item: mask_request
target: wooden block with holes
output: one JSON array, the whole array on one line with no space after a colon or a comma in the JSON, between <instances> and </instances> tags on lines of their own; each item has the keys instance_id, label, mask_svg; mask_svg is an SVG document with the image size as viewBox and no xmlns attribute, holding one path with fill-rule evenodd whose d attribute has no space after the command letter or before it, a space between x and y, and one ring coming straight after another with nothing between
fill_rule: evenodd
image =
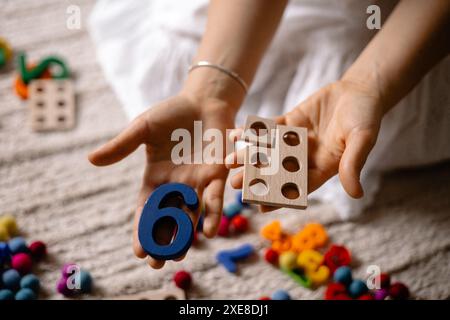
<instances>
[{"instance_id":1,"label":"wooden block with holes","mask_svg":"<svg viewBox=\"0 0 450 320\"><path fill-rule=\"evenodd\" d=\"M34 80L28 85L29 95L28 103L31 127L33 131L54 131L69 130L75 126L75 98L73 84L71 80L42 79Z\"/></svg>"},{"instance_id":2,"label":"wooden block with holes","mask_svg":"<svg viewBox=\"0 0 450 320\"><path fill-rule=\"evenodd\" d=\"M307 160L307 130L306 128L277 125L275 131L272 131L273 135L273 142L270 147L258 145L257 139L253 139L252 144L246 147L245 155L242 200L249 203L261 204L271 206L304 209L307 207L307 173L308 169ZM251 121L247 121L243 136L252 127L253 121L259 121L258 127L261 127L261 118L253 117Z\"/></svg>"}]
</instances>

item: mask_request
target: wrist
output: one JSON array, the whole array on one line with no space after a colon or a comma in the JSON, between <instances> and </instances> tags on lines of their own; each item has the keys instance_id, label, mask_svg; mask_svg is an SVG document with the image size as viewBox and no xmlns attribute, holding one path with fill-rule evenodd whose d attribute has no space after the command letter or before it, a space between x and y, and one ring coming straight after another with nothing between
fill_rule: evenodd
<instances>
[{"instance_id":1,"label":"wrist","mask_svg":"<svg viewBox=\"0 0 450 320\"><path fill-rule=\"evenodd\" d=\"M201 105L210 105L206 102L214 102L217 104L221 104L236 114L245 97L246 93L240 83L230 76L217 69L206 67L194 68L188 75L182 89L182 93L186 94L199 101Z\"/></svg>"}]
</instances>

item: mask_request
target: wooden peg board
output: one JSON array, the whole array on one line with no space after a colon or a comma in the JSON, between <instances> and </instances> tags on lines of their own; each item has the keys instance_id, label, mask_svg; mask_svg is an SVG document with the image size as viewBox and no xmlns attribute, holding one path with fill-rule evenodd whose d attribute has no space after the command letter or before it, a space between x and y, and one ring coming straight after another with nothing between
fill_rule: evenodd
<instances>
[{"instance_id":1,"label":"wooden peg board","mask_svg":"<svg viewBox=\"0 0 450 320\"><path fill-rule=\"evenodd\" d=\"M50 79L42 80L34 80L28 85L29 95L28 103L29 109L31 127L33 131L58 131L72 129L75 125L75 96L72 81L68 80L60 80Z\"/></svg>"},{"instance_id":2,"label":"wooden peg board","mask_svg":"<svg viewBox=\"0 0 450 320\"><path fill-rule=\"evenodd\" d=\"M246 148L244 168L243 187L243 193L242 198L243 202L262 204L270 206L285 207L300 209L305 209L307 206L307 173L308 169L307 158L307 128L293 127L278 125L276 127L274 143L270 148L260 146L254 143ZM245 131L251 126L252 122L247 120ZM251 190L259 191L254 189L256 185L260 185L259 192L254 192ZM253 120L260 121L256 116Z\"/></svg>"},{"instance_id":3,"label":"wooden peg board","mask_svg":"<svg viewBox=\"0 0 450 320\"><path fill-rule=\"evenodd\" d=\"M114 300L186 300L186 295L184 291L178 288L172 288L168 289L154 290L135 294L121 296L112 298Z\"/></svg>"},{"instance_id":4,"label":"wooden peg board","mask_svg":"<svg viewBox=\"0 0 450 320\"><path fill-rule=\"evenodd\" d=\"M270 147L270 146L274 145L276 137L273 134L276 128L276 123L272 120L250 115L246 120L245 129L242 138L245 142L248 142L254 145ZM258 136L258 130L260 133Z\"/></svg>"}]
</instances>

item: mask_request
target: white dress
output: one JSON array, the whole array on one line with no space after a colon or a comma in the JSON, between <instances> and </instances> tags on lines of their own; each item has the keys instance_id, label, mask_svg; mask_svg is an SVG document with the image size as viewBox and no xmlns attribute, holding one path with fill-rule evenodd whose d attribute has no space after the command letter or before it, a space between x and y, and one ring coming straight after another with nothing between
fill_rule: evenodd
<instances>
[{"instance_id":1,"label":"white dress","mask_svg":"<svg viewBox=\"0 0 450 320\"><path fill-rule=\"evenodd\" d=\"M207 0L180 1L176 0L99 0L90 17L89 29L97 49L98 59L109 82L112 86L130 119L135 117L153 104L178 92L200 41L206 21ZM366 27L367 7L375 1L363 0L297 0L289 3L281 24L261 64L249 93L237 117L237 124L242 124L247 114L256 114L267 117L279 115L290 110L321 87L340 78L376 32ZM379 185L380 172L392 169L430 164L450 158L450 58L447 57L426 76L417 87L392 110L384 118L376 146L371 152L361 177L366 196L360 200L353 200L345 193L337 177L332 178L310 196L323 201L332 202L340 216L345 219L358 215L372 202ZM378 1L381 10L382 24L394 5L393 1Z\"/></svg>"}]
</instances>

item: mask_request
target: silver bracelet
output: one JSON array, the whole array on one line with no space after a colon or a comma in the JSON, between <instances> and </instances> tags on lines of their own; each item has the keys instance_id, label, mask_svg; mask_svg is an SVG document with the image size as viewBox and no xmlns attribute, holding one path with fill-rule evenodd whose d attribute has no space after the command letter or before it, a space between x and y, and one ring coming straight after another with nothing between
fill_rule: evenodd
<instances>
[{"instance_id":1,"label":"silver bracelet","mask_svg":"<svg viewBox=\"0 0 450 320\"><path fill-rule=\"evenodd\" d=\"M245 92L246 94L248 91L248 86L244 80L237 73L222 66L217 64L212 63L208 61L199 61L189 67L188 72L190 72L195 69L198 68L203 67L207 67L214 68L226 74L235 80L241 85Z\"/></svg>"}]
</instances>

